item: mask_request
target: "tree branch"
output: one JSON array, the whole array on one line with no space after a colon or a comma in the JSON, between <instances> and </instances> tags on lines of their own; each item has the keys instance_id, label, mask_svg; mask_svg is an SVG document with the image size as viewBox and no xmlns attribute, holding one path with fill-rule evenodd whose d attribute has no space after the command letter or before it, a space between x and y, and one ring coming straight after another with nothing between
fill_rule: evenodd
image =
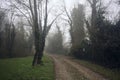
<instances>
[{"instance_id":1,"label":"tree branch","mask_svg":"<svg viewBox=\"0 0 120 80\"><path fill-rule=\"evenodd\" d=\"M26 14L21 10L13 3L11 3L13 6L15 8L25 17L31 26L32 26L31 21L30 21L28 16L26 16Z\"/></svg>"},{"instance_id":2,"label":"tree branch","mask_svg":"<svg viewBox=\"0 0 120 80\"><path fill-rule=\"evenodd\" d=\"M58 17L64 13L60 13L62 14L57 15L55 19L53 19L53 20L48 26L46 29L47 29L46 32L46 36L48 34L51 27Z\"/></svg>"},{"instance_id":3,"label":"tree branch","mask_svg":"<svg viewBox=\"0 0 120 80\"><path fill-rule=\"evenodd\" d=\"M48 7L47 2L48 4L48 0L46 0L45 7L45 15L44 22L44 26L43 33L46 32L47 23L48 17L48 12L47 14Z\"/></svg>"},{"instance_id":4,"label":"tree branch","mask_svg":"<svg viewBox=\"0 0 120 80\"><path fill-rule=\"evenodd\" d=\"M92 0L87 0L90 4L90 5L94 4L90 1Z\"/></svg>"}]
</instances>

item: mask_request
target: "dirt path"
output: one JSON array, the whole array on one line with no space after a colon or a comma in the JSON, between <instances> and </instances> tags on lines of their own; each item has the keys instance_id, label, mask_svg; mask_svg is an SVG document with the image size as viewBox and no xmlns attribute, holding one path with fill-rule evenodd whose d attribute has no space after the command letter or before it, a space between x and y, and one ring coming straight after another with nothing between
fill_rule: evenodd
<instances>
[{"instance_id":1,"label":"dirt path","mask_svg":"<svg viewBox=\"0 0 120 80\"><path fill-rule=\"evenodd\" d=\"M69 57L57 55L50 55L53 59L54 60L56 75L56 80L109 80L107 79L106 79L102 76L97 73L96 73L89 69L73 61Z\"/></svg>"}]
</instances>

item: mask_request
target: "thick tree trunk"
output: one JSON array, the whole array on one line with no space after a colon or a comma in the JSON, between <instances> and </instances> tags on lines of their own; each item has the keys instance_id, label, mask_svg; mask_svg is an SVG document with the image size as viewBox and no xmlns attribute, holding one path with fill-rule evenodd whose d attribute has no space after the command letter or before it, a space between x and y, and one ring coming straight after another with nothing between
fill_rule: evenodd
<instances>
[{"instance_id":1,"label":"thick tree trunk","mask_svg":"<svg viewBox=\"0 0 120 80\"><path fill-rule=\"evenodd\" d=\"M35 14L33 19L34 23L33 22L34 26L33 24L34 29L33 33L34 31L34 36L35 42L34 40L35 44L35 49L36 51L33 59L32 66L35 66L37 64L38 56L39 52L40 54L40 35L38 22L38 18L37 9L37 5L36 0L34 0L34 14Z\"/></svg>"},{"instance_id":2,"label":"thick tree trunk","mask_svg":"<svg viewBox=\"0 0 120 80\"><path fill-rule=\"evenodd\" d=\"M43 56L43 50L41 50L38 54L37 60L37 64L43 64L42 58Z\"/></svg>"},{"instance_id":3,"label":"thick tree trunk","mask_svg":"<svg viewBox=\"0 0 120 80\"><path fill-rule=\"evenodd\" d=\"M40 53L40 37L39 33L38 26L36 27L35 25L35 30L34 37L35 41L34 39L35 48L35 52L32 64L32 66L35 66L37 63L38 54Z\"/></svg>"},{"instance_id":4,"label":"thick tree trunk","mask_svg":"<svg viewBox=\"0 0 120 80\"><path fill-rule=\"evenodd\" d=\"M33 59L32 66L35 66L37 64L37 60L38 52L36 51Z\"/></svg>"},{"instance_id":5,"label":"thick tree trunk","mask_svg":"<svg viewBox=\"0 0 120 80\"><path fill-rule=\"evenodd\" d=\"M42 58L44 49L44 45L45 41L42 40L46 40L42 37L41 36L38 29L35 29L35 49L36 51L33 59L32 66L35 66L37 64L42 64Z\"/></svg>"},{"instance_id":6,"label":"thick tree trunk","mask_svg":"<svg viewBox=\"0 0 120 80\"><path fill-rule=\"evenodd\" d=\"M35 66L37 63L38 54L40 53L40 47L39 40L39 36L37 32L35 34L35 52L32 64L32 66Z\"/></svg>"},{"instance_id":7,"label":"thick tree trunk","mask_svg":"<svg viewBox=\"0 0 120 80\"><path fill-rule=\"evenodd\" d=\"M43 55L44 47L45 46L43 42L39 45L39 49L37 46L36 52L34 56L34 57L33 61L32 66L34 66L38 64L43 64L42 59Z\"/></svg>"},{"instance_id":8,"label":"thick tree trunk","mask_svg":"<svg viewBox=\"0 0 120 80\"><path fill-rule=\"evenodd\" d=\"M43 64L42 60L44 48L45 46L45 37L42 37L40 45L40 51L38 55L37 62L37 64Z\"/></svg>"},{"instance_id":9,"label":"thick tree trunk","mask_svg":"<svg viewBox=\"0 0 120 80\"><path fill-rule=\"evenodd\" d=\"M33 15L33 19L34 23L33 22L34 26L33 24L34 29L33 32L34 30L35 42L35 47L36 53L35 53L32 65L35 66L37 64L42 64L42 60L43 54L45 43L45 39L50 27L53 25L51 23L49 27L47 25L47 17L48 19L47 15L48 17L47 12L47 4L48 0L46 0L45 13L45 19L44 24L43 28L44 26L43 31L41 28L41 31L39 27L41 26L42 29L42 25L39 25L38 21L39 23L38 15L37 2L36 1L38 0L34 0L34 14L36 15Z\"/></svg>"}]
</instances>

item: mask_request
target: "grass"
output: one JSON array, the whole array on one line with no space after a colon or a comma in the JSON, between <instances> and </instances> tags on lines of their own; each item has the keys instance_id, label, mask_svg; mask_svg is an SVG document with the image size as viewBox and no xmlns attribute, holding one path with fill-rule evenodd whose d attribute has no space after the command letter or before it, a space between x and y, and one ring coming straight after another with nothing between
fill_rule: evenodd
<instances>
[{"instance_id":1,"label":"grass","mask_svg":"<svg viewBox=\"0 0 120 80\"><path fill-rule=\"evenodd\" d=\"M40 66L42 65L40 65L33 67L31 66L32 58L32 57L19 58L7 59L0 59L0 80L54 80L54 75L55 77L54 73L54 69L52 60L48 57L46 56L44 56L43 59L44 65Z\"/></svg>"},{"instance_id":2,"label":"grass","mask_svg":"<svg viewBox=\"0 0 120 80\"><path fill-rule=\"evenodd\" d=\"M120 80L120 69L112 69L106 68L102 66L95 64L92 63L87 61L81 60L77 60L77 62L84 66L85 66L98 73L104 76L110 80Z\"/></svg>"}]
</instances>

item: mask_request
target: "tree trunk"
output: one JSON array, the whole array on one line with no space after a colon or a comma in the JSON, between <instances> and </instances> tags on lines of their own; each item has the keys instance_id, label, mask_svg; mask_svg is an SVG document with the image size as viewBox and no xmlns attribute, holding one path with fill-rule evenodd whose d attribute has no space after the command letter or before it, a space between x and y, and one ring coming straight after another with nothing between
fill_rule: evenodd
<instances>
[{"instance_id":1,"label":"tree trunk","mask_svg":"<svg viewBox=\"0 0 120 80\"><path fill-rule=\"evenodd\" d=\"M39 52L40 54L40 35L38 22L38 18L37 9L37 5L36 0L34 0L34 12L35 16L34 14L34 20L33 18L34 24L33 22L34 26L34 32L33 30L34 34L34 37L35 41L34 39L35 45L35 49L36 51L33 59L32 66L35 66L37 64L38 56Z\"/></svg>"},{"instance_id":2,"label":"tree trunk","mask_svg":"<svg viewBox=\"0 0 120 80\"><path fill-rule=\"evenodd\" d=\"M46 41L42 42L44 41L39 41L42 43L38 46L40 47L36 47L36 53L35 53L33 61L32 66L34 66L38 64L43 64L42 61L43 53L45 44L43 43Z\"/></svg>"},{"instance_id":3,"label":"tree trunk","mask_svg":"<svg viewBox=\"0 0 120 80\"><path fill-rule=\"evenodd\" d=\"M39 33L35 31L35 51L37 52L35 52L32 64L32 66L35 66L37 63L38 54L40 53L40 49L39 38Z\"/></svg>"},{"instance_id":4,"label":"tree trunk","mask_svg":"<svg viewBox=\"0 0 120 80\"><path fill-rule=\"evenodd\" d=\"M45 37L43 37L41 38L40 47L40 52L38 53L37 64L43 64L42 60L44 48L45 46Z\"/></svg>"},{"instance_id":5,"label":"tree trunk","mask_svg":"<svg viewBox=\"0 0 120 80\"><path fill-rule=\"evenodd\" d=\"M37 64L37 60L38 52L36 51L33 59L32 66L35 66Z\"/></svg>"},{"instance_id":6,"label":"tree trunk","mask_svg":"<svg viewBox=\"0 0 120 80\"><path fill-rule=\"evenodd\" d=\"M42 58L43 56L43 51L45 50L41 50L38 54L37 60L37 64L43 64Z\"/></svg>"},{"instance_id":7,"label":"tree trunk","mask_svg":"<svg viewBox=\"0 0 120 80\"><path fill-rule=\"evenodd\" d=\"M2 43L1 32L0 33L0 49L2 45Z\"/></svg>"}]
</instances>

